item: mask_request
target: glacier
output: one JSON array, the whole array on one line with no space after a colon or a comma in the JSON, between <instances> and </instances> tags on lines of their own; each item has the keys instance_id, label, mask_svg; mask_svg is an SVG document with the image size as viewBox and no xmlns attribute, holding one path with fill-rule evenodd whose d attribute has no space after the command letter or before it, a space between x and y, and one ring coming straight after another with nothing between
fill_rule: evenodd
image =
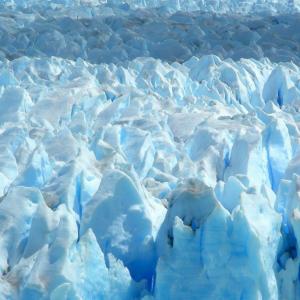
<instances>
[{"instance_id":1,"label":"glacier","mask_svg":"<svg viewBox=\"0 0 300 300\"><path fill-rule=\"evenodd\" d=\"M0 272L0 300L30 299L71 300L156 300L296 300L300 299L300 47L300 5L299 1L253 0L246 1L96 0L72 1L4 0L0 2Z\"/></svg>"}]
</instances>

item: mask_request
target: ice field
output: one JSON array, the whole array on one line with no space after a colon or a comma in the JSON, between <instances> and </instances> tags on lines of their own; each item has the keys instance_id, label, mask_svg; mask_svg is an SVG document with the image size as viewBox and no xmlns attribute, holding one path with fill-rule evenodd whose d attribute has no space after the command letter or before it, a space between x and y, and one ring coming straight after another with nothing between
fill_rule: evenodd
<instances>
[{"instance_id":1,"label":"ice field","mask_svg":"<svg viewBox=\"0 0 300 300\"><path fill-rule=\"evenodd\" d=\"M75 1L1 0L0 8L0 300L99 300L300 300L300 144L300 1L142 0Z\"/></svg>"}]
</instances>

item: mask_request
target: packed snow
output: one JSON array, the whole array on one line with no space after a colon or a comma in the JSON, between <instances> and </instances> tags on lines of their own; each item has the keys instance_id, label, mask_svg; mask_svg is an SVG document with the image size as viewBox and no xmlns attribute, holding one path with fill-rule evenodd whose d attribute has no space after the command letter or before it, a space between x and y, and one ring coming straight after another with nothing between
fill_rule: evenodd
<instances>
[{"instance_id":1,"label":"packed snow","mask_svg":"<svg viewBox=\"0 0 300 300\"><path fill-rule=\"evenodd\" d=\"M179 300L295 300L300 299L300 97L299 13L297 1L243 1L244 7L237 1L128 1L122 4L118 1L5 1L0 4L0 293L0 300L30 299Z\"/></svg>"}]
</instances>

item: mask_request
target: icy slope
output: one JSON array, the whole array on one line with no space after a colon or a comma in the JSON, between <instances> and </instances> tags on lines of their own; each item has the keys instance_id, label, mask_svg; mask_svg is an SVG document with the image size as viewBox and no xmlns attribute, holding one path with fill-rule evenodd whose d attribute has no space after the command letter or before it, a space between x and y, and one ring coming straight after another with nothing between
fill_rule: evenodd
<instances>
[{"instance_id":1,"label":"icy slope","mask_svg":"<svg viewBox=\"0 0 300 300\"><path fill-rule=\"evenodd\" d=\"M0 112L0 299L85 299L144 299L201 299L292 300L299 299L300 185L300 76L297 27L299 22L298 15L259 18L245 17L241 27L240 17L213 17L208 14L195 13L190 23L188 14L169 14L163 9L133 10L125 6L82 6L80 10L70 2L74 8L30 8L17 10L1 9ZM198 46L190 44L191 32L197 28L203 30ZM172 37L163 45L157 41L163 32ZM245 43L252 52L248 56L240 43ZM232 37L232 46L227 45L228 36ZM266 43L266 35L271 32L271 38ZM229 34L220 33L221 26ZM157 45L156 53L151 47ZM182 46L183 52L176 52Z\"/></svg>"}]
</instances>

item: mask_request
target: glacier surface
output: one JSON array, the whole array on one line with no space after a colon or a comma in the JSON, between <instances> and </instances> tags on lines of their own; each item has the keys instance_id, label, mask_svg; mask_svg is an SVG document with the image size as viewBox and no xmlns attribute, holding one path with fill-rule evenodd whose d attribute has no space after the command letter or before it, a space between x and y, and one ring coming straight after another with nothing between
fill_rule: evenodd
<instances>
[{"instance_id":1,"label":"glacier surface","mask_svg":"<svg viewBox=\"0 0 300 300\"><path fill-rule=\"evenodd\" d=\"M185 300L190 299L223 300L300 300L300 105L299 4L295 1L146 1L37 1L5 0L0 3L0 271L0 300L30 299L71 300L103 299L108 300Z\"/></svg>"}]
</instances>

